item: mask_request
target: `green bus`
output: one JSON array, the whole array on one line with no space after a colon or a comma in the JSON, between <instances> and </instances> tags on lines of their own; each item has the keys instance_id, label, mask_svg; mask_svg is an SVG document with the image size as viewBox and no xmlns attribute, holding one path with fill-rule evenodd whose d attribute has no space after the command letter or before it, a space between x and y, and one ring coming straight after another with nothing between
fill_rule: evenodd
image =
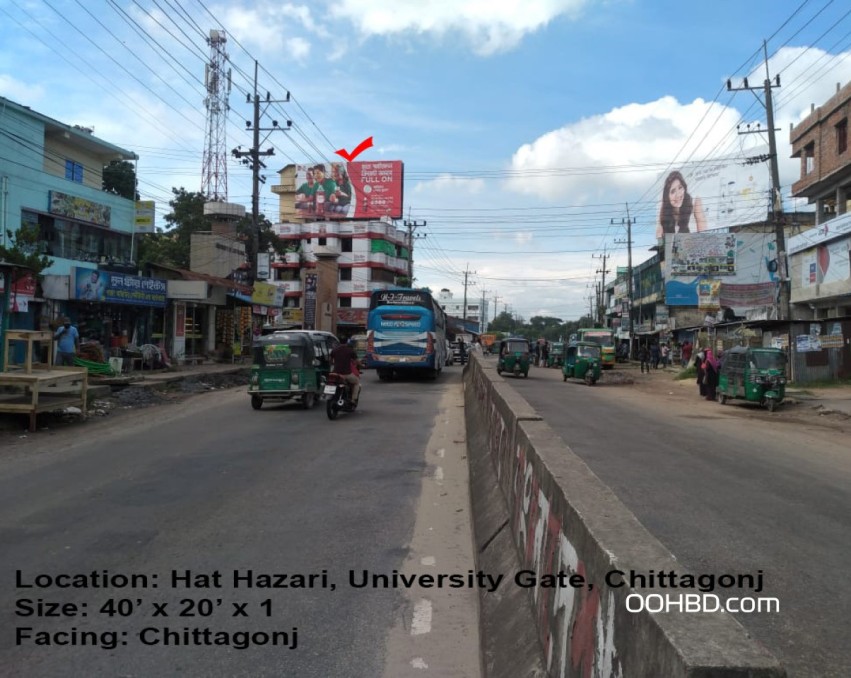
<instances>
[{"instance_id":1,"label":"green bus","mask_svg":"<svg viewBox=\"0 0 851 678\"><path fill-rule=\"evenodd\" d=\"M596 328L579 328L574 336L576 341L590 341L598 343L601 347L601 363L603 369L612 369L616 361L616 351L614 334L614 330L602 327Z\"/></svg>"}]
</instances>

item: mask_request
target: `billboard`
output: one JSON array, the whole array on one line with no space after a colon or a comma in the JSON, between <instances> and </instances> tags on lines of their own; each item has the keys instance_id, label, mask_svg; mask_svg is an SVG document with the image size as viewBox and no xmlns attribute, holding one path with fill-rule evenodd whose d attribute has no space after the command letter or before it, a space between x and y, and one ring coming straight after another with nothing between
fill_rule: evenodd
<instances>
[{"instance_id":1,"label":"billboard","mask_svg":"<svg viewBox=\"0 0 851 678\"><path fill-rule=\"evenodd\" d=\"M327 218L336 219L379 219L383 217L401 218L403 213L403 163L399 161L366 161L362 162L339 162L310 165L296 165L296 187L294 208L300 217L315 219Z\"/></svg>"},{"instance_id":2,"label":"billboard","mask_svg":"<svg viewBox=\"0 0 851 678\"><path fill-rule=\"evenodd\" d=\"M155 233L155 201L136 201L135 206L135 210L134 229L135 233L144 234L148 234Z\"/></svg>"},{"instance_id":3,"label":"billboard","mask_svg":"<svg viewBox=\"0 0 851 678\"><path fill-rule=\"evenodd\" d=\"M774 237L759 233L700 233L696 234L679 234L666 240L665 301L668 306L692 306L704 309L731 307L736 314L742 314L749 308L773 304L776 298L778 275L776 267L776 251Z\"/></svg>"},{"instance_id":4,"label":"billboard","mask_svg":"<svg viewBox=\"0 0 851 678\"><path fill-rule=\"evenodd\" d=\"M657 239L672 233L697 233L709 230L765 221L770 207L769 170L766 162L751 164L748 158L739 157L689 163L660 176L662 186L657 213ZM767 146L747 151L750 158L768 157Z\"/></svg>"}]
</instances>

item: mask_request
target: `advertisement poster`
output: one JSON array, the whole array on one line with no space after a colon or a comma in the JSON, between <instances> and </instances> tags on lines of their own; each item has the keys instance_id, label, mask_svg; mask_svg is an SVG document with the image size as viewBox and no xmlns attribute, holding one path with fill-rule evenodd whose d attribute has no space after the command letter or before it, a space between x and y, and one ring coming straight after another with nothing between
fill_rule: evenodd
<instances>
[{"instance_id":1,"label":"advertisement poster","mask_svg":"<svg viewBox=\"0 0 851 678\"><path fill-rule=\"evenodd\" d=\"M708 279L701 281L698 285L698 308L706 310L716 310L720 308L720 295L721 281Z\"/></svg>"},{"instance_id":2,"label":"advertisement poster","mask_svg":"<svg viewBox=\"0 0 851 678\"><path fill-rule=\"evenodd\" d=\"M671 276L720 275L736 275L736 234L708 233L687 236L679 235L672 236L671 254L669 271Z\"/></svg>"},{"instance_id":3,"label":"advertisement poster","mask_svg":"<svg viewBox=\"0 0 851 678\"><path fill-rule=\"evenodd\" d=\"M399 161L373 161L369 162L343 162L296 166L296 189L294 206L299 216L308 218L353 219L379 219L383 217L401 218L403 203L403 163Z\"/></svg>"},{"instance_id":4,"label":"advertisement poster","mask_svg":"<svg viewBox=\"0 0 851 678\"><path fill-rule=\"evenodd\" d=\"M98 203L82 198L55 191L49 191L49 209L50 213L59 215L105 227L110 228L111 210L109 206Z\"/></svg>"},{"instance_id":5,"label":"advertisement poster","mask_svg":"<svg viewBox=\"0 0 851 678\"><path fill-rule=\"evenodd\" d=\"M318 284L318 274L307 274L305 278L304 317L304 329L315 329L316 317L316 300Z\"/></svg>"},{"instance_id":6,"label":"advertisement poster","mask_svg":"<svg viewBox=\"0 0 851 678\"><path fill-rule=\"evenodd\" d=\"M155 201L137 201L135 209L134 232L138 234L150 234L155 232Z\"/></svg>"},{"instance_id":7,"label":"advertisement poster","mask_svg":"<svg viewBox=\"0 0 851 678\"><path fill-rule=\"evenodd\" d=\"M103 271L87 268L78 267L72 268L71 281L73 290L72 298L76 300L148 306L164 308L166 304L167 282L164 280Z\"/></svg>"},{"instance_id":8,"label":"advertisement poster","mask_svg":"<svg viewBox=\"0 0 851 678\"><path fill-rule=\"evenodd\" d=\"M657 238L677 233L699 233L709 230L766 221L769 205L769 171L767 162L752 164L749 160L753 158L768 157L768 147L749 149L746 156L690 163L660 176L659 183L662 187L657 214Z\"/></svg>"},{"instance_id":9,"label":"advertisement poster","mask_svg":"<svg viewBox=\"0 0 851 678\"><path fill-rule=\"evenodd\" d=\"M815 285L826 284L848 280L851 275L851 262L849 262L849 247L851 240L847 238L817 246L812 250L802 255L802 286L807 287Z\"/></svg>"}]
</instances>

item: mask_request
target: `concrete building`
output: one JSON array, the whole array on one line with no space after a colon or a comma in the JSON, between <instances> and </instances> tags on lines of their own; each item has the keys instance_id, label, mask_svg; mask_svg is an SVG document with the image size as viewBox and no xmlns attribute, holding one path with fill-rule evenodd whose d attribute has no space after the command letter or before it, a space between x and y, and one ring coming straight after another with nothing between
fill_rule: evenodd
<instances>
[{"instance_id":1,"label":"concrete building","mask_svg":"<svg viewBox=\"0 0 851 678\"><path fill-rule=\"evenodd\" d=\"M486 333L488 325L488 302L487 298L467 296L466 313L463 298L455 299L452 292L445 287L438 293L438 302L448 315L460 319L466 318L466 326L477 325L477 333Z\"/></svg>"}]
</instances>

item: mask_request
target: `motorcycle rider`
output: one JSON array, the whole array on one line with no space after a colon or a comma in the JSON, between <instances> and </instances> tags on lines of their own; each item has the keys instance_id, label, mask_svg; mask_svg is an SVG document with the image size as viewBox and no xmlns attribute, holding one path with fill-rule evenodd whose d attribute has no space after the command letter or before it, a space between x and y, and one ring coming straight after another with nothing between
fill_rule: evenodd
<instances>
[{"instance_id":1,"label":"motorcycle rider","mask_svg":"<svg viewBox=\"0 0 851 678\"><path fill-rule=\"evenodd\" d=\"M352 402L356 404L358 401L361 388L360 381L352 367L358 365L358 359L354 348L358 342L352 336L347 343L339 345L332 350L330 354L333 365L333 371L341 376L350 385L352 396Z\"/></svg>"}]
</instances>

